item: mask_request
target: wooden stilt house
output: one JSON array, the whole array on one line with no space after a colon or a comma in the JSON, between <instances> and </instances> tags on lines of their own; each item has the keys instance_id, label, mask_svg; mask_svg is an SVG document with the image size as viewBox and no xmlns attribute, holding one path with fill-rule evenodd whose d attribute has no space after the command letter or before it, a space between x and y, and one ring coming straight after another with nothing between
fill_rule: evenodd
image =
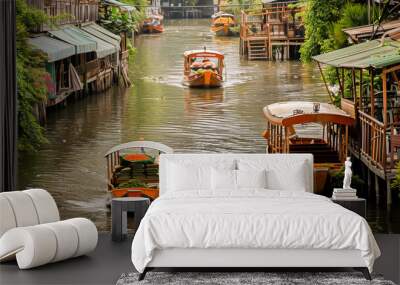
<instances>
[{"instance_id":1,"label":"wooden stilt house","mask_svg":"<svg viewBox=\"0 0 400 285\"><path fill-rule=\"evenodd\" d=\"M299 12L301 12L302 8L289 6L294 2L275 2L272 4L266 5L261 10L247 11L242 11L241 15L240 32L240 52L242 56L247 56L249 60L264 59L291 59L297 56L299 47L304 41L304 30L301 18Z\"/></svg>"},{"instance_id":2,"label":"wooden stilt house","mask_svg":"<svg viewBox=\"0 0 400 285\"><path fill-rule=\"evenodd\" d=\"M77 72L73 65L71 60L75 53L75 48L73 45L45 35L41 35L29 39L28 42L34 47L44 52L47 56L46 69L50 76L47 80L48 95L47 106L52 106L61 102L71 94L76 91L82 90L83 86L79 79Z\"/></svg>"},{"instance_id":3,"label":"wooden stilt house","mask_svg":"<svg viewBox=\"0 0 400 285\"><path fill-rule=\"evenodd\" d=\"M99 0L27 0L28 5L32 6L41 10L45 12L48 16L52 17L52 25L43 25L39 27L34 28L33 31L38 32L43 32L54 29L54 26L59 26L69 24L77 24L86 22L97 21L98 19L98 10Z\"/></svg>"},{"instance_id":4,"label":"wooden stilt house","mask_svg":"<svg viewBox=\"0 0 400 285\"><path fill-rule=\"evenodd\" d=\"M349 149L353 156L361 161L367 170L366 179L369 185L369 189L375 189L379 200L379 189L386 189L386 193L381 193L386 198L387 204L391 204L392 198L390 183L395 174L395 165L400 159L400 46L400 42L384 37L380 40L373 40L313 57L320 68L328 92L333 102L339 96L341 108L356 120L356 126L350 130L349 143ZM321 64L330 66L337 78L338 88L330 88L324 77ZM336 95L331 91L337 89L338 94Z\"/></svg>"}]
</instances>

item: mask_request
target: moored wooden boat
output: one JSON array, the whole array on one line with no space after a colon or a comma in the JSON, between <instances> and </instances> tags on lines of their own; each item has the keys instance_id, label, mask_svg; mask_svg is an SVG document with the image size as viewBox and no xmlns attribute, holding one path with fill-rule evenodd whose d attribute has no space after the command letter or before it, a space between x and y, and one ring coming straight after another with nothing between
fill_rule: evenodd
<instances>
[{"instance_id":1,"label":"moored wooden boat","mask_svg":"<svg viewBox=\"0 0 400 285\"><path fill-rule=\"evenodd\" d=\"M143 21L142 28L142 32L145 33L161 33L164 31L163 22L163 17L162 15L154 14L155 15L151 15Z\"/></svg>"},{"instance_id":2,"label":"moored wooden boat","mask_svg":"<svg viewBox=\"0 0 400 285\"><path fill-rule=\"evenodd\" d=\"M186 51L184 54L184 84L190 87L203 87L207 88L220 87L223 81L224 55L222 53L215 51L207 50L200 50Z\"/></svg>"},{"instance_id":3,"label":"moored wooden boat","mask_svg":"<svg viewBox=\"0 0 400 285\"><path fill-rule=\"evenodd\" d=\"M159 180L158 173L158 158L161 153L173 153L172 149L160 143L148 141L134 141L116 146L110 149L105 156L107 160L107 170L108 192L110 197L149 197L151 200L157 198L159 193L158 184Z\"/></svg>"},{"instance_id":4,"label":"moored wooden boat","mask_svg":"<svg viewBox=\"0 0 400 285\"><path fill-rule=\"evenodd\" d=\"M331 104L325 103L297 101L281 102L268 105L263 109L264 115L267 121L267 127L263 134L267 144L267 152L272 153L311 153L314 157L314 168L316 180L315 193L323 192L326 182L328 171L340 169L348 154L348 143L349 127L354 124L355 120L347 113Z\"/></svg>"},{"instance_id":5,"label":"moored wooden boat","mask_svg":"<svg viewBox=\"0 0 400 285\"><path fill-rule=\"evenodd\" d=\"M233 36L238 35L238 31L235 30L235 27L237 27L237 23L235 19L234 15L220 11L221 12L215 13L212 17L212 22L211 31L215 33L218 36Z\"/></svg>"}]
</instances>

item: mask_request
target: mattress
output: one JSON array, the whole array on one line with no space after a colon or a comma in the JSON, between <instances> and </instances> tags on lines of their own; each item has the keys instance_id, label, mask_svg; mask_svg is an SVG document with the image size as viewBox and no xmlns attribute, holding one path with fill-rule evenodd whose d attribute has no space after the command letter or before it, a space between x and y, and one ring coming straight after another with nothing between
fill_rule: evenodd
<instances>
[{"instance_id":1,"label":"mattress","mask_svg":"<svg viewBox=\"0 0 400 285\"><path fill-rule=\"evenodd\" d=\"M193 191L187 191L167 193L154 201L142 221L137 231L132 244L132 261L136 269L140 272L151 262L156 250L171 249L304 249L359 250L366 266L372 271L374 260L381 254L367 222L360 216L334 203L328 198L311 193L296 191L285 191L261 189L242 189L238 191L221 191L217 193Z\"/></svg>"}]
</instances>

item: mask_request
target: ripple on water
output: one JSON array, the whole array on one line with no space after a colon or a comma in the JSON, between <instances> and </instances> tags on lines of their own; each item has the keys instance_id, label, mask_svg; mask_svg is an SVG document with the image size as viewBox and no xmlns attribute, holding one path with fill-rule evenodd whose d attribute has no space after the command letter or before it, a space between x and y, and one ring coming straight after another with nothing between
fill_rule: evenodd
<instances>
[{"instance_id":1,"label":"ripple on water","mask_svg":"<svg viewBox=\"0 0 400 285\"><path fill-rule=\"evenodd\" d=\"M25 154L19 158L19 188L41 187L49 190L54 196L64 218L79 216L87 217L95 221L100 230L109 230L109 210L105 207L106 185L105 152L114 145L124 142L141 139L158 141L168 145L178 152L236 152L253 153L265 151L265 144L260 134L265 126L262 109L266 105L277 101L294 100L310 100L327 101L327 97L317 69L313 66L304 65L296 61L279 62L249 61L240 58L238 54L239 38L218 38L209 33L209 20L166 21L166 29L164 34L139 36L136 40L137 54L135 62L131 64L129 73L134 84L130 89L114 88L103 94L89 96L50 113L46 127L46 132L50 143L37 153ZM224 52L226 59L226 81L223 88L206 90L189 88L182 86L183 67L183 51L193 49L202 49L204 46Z\"/></svg>"}]
</instances>

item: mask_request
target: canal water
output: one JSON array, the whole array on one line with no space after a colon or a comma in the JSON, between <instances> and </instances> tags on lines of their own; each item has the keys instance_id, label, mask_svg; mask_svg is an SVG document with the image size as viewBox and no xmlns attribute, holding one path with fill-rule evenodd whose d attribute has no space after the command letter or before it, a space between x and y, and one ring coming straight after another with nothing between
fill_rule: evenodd
<instances>
[{"instance_id":1,"label":"canal water","mask_svg":"<svg viewBox=\"0 0 400 285\"><path fill-rule=\"evenodd\" d=\"M157 35L142 35L136 38L137 53L135 61L130 64L129 74L134 85L130 88L126 89L116 87L103 94L93 95L70 103L65 108L61 108L49 113L45 128L49 143L36 153L22 154L19 158L19 188L38 187L49 190L56 200L63 218L82 216L93 220L100 230L110 230L110 212L106 205L106 163L104 155L109 148L118 144L134 140L151 140L161 142L171 147L177 152L228 152L259 153L265 151L265 144L261 136L265 123L262 112L264 106L273 102L291 100L306 100L327 101L328 98L318 71L314 65L305 65L297 61L274 62L266 61L248 61L239 57L239 38L216 38L209 32L210 20L170 20L165 23L165 33ZM205 48L223 52L226 57L226 82L223 88L210 90L192 89L182 86L183 68L183 51Z\"/></svg>"}]
</instances>

